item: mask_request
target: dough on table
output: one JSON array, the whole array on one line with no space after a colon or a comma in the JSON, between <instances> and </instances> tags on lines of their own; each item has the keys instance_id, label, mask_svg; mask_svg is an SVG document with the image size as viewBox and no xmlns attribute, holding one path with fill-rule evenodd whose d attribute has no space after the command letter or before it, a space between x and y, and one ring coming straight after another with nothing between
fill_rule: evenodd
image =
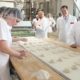
<instances>
[{"instance_id":1,"label":"dough on table","mask_svg":"<svg viewBox=\"0 0 80 80\"><path fill-rule=\"evenodd\" d=\"M50 63L54 63L54 60L51 59L49 62Z\"/></svg>"},{"instance_id":2,"label":"dough on table","mask_svg":"<svg viewBox=\"0 0 80 80\"><path fill-rule=\"evenodd\" d=\"M40 57L44 57L44 54L41 54Z\"/></svg>"},{"instance_id":3,"label":"dough on table","mask_svg":"<svg viewBox=\"0 0 80 80\"><path fill-rule=\"evenodd\" d=\"M63 61L62 58L60 58L56 61L61 62Z\"/></svg>"},{"instance_id":4,"label":"dough on table","mask_svg":"<svg viewBox=\"0 0 80 80\"><path fill-rule=\"evenodd\" d=\"M37 79L38 80L49 80L50 76L49 72L45 70L41 69L42 70L37 71L35 75L35 76Z\"/></svg>"},{"instance_id":5,"label":"dough on table","mask_svg":"<svg viewBox=\"0 0 80 80\"><path fill-rule=\"evenodd\" d=\"M70 73L70 70L66 68L62 71L65 73Z\"/></svg>"},{"instance_id":6,"label":"dough on table","mask_svg":"<svg viewBox=\"0 0 80 80\"><path fill-rule=\"evenodd\" d=\"M71 69L74 70L78 69L76 65L72 65Z\"/></svg>"}]
</instances>

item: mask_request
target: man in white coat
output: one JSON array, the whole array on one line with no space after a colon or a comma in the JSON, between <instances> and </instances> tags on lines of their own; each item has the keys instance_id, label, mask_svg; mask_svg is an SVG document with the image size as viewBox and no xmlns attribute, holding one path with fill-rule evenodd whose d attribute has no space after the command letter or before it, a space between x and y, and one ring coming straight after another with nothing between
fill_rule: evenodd
<instances>
[{"instance_id":1,"label":"man in white coat","mask_svg":"<svg viewBox=\"0 0 80 80\"><path fill-rule=\"evenodd\" d=\"M62 16L57 19L57 28L59 40L66 43L67 41L68 33L70 29L71 26L76 22L77 22L77 21L76 17L73 16L69 14L68 10L68 6L64 5L61 7L61 10Z\"/></svg>"},{"instance_id":2,"label":"man in white coat","mask_svg":"<svg viewBox=\"0 0 80 80\"><path fill-rule=\"evenodd\" d=\"M35 35L36 37L44 39L48 37L49 24L49 20L44 16L44 12L43 11L39 11L38 14L39 18L36 25L35 24L36 31Z\"/></svg>"},{"instance_id":3,"label":"man in white coat","mask_svg":"<svg viewBox=\"0 0 80 80\"><path fill-rule=\"evenodd\" d=\"M70 31L69 36L67 42L72 48L80 47L80 21L78 21L78 22L74 24ZM74 28L73 29L73 27L74 27Z\"/></svg>"}]
</instances>

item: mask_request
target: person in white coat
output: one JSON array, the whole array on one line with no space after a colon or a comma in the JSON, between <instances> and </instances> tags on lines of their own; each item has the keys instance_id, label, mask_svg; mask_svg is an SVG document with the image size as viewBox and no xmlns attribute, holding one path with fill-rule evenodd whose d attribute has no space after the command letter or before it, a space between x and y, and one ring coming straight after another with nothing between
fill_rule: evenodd
<instances>
[{"instance_id":1,"label":"person in white coat","mask_svg":"<svg viewBox=\"0 0 80 80\"><path fill-rule=\"evenodd\" d=\"M20 15L21 15L19 10L15 8L9 8L5 10L3 14L3 16L4 17L0 18L0 80L10 80L9 65L8 61L9 63L9 56L12 57L12 56L17 58L22 59L25 55L26 57L26 53L23 51L17 51L11 48L13 47L11 47L12 41L11 32L12 26L17 24L18 20L19 22L21 18Z\"/></svg>"},{"instance_id":2,"label":"person in white coat","mask_svg":"<svg viewBox=\"0 0 80 80\"><path fill-rule=\"evenodd\" d=\"M76 22L77 22L77 21L76 17L73 16L69 14L68 10L68 6L64 5L61 7L61 10L62 16L57 19L57 29L59 40L63 42L67 43L67 38L69 34L68 33L70 29L71 26Z\"/></svg>"},{"instance_id":3,"label":"person in white coat","mask_svg":"<svg viewBox=\"0 0 80 80\"><path fill-rule=\"evenodd\" d=\"M44 16L44 12L43 11L39 11L38 14L39 18L35 27L36 29L36 31L35 36L39 38L47 38L48 36L49 24L49 20Z\"/></svg>"},{"instance_id":4,"label":"person in white coat","mask_svg":"<svg viewBox=\"0 0 80 80\"><path fill-rule=\"evenodd\" d=\"M47 16L49 20L50 27L49 28L49 33L53 32L53 28L54 30L55 28L56 23L51 13L50 12Z\"/></svg>"},{"instance_id":5,"label":"person in white coat","mask_svg":"<svg viewBox=\"0 0 80 80\"><path fill-rule=\"evenodd\" d=\"M72 48L80 47L80 21L78 21L78 22L74 24L69 33L69 36L67 42ZM73 29L73 27L74 27L74 28Z\"/></svg>"}]
</instances>

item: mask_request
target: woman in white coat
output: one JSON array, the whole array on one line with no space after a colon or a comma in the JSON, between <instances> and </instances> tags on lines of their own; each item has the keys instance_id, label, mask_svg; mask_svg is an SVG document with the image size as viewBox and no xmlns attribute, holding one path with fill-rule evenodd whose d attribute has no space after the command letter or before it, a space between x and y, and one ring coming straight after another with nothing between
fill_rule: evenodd
<instances>
[{"instance_id":1,"label":"woman in white coat","mask_svg":"<svg viewBox=\"0 0 80 80\"><path fill-rule=\"evenodd\" d=\"M9 65L8 66L9 56L13 56L19 58L20 59L24 57L25 56L26 56L25 52L23 51L21 52L20 50L20 52L13 49L11 47L12 42L11 31L12 26L17 24L17 23L21 18L21 14L19 10L14 8L8 8L4 11L3 16L4 17L0 18L0 80L10 80Z\"/></svg>"},{"instance_id":2,"label":"woman in white coat","mask_svg":"<svg viewBox=\"0 0 80 80\"><path fill-rule=\"evenodd\" d=\"M72 27L74 23L78 21L77 20L76 17L75 17L71 15L69 15L68 8L68 6L64 5L61 7L62 16L57 19L57 29L59 40L63 42L67 43L68 32L69 32L71 25Z\"/></svg>"}]
</instances>

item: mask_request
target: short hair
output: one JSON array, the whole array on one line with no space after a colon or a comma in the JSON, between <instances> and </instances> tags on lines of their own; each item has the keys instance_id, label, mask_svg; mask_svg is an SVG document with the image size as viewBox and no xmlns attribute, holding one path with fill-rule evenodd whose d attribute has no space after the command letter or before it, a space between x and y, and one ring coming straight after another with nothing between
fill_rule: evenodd
<instances>
[{"instance_id":1,"label":"short hair","mask_svg":"<svg viewBox=\"0 0 80 80\"><path fill-rule=\"evenodd\" d=\"M60 9L61 9L65 8L68 9L68 6L66 5L62 5Z\"/></svg>"},{"instance_id":2,"label":"short hair","mask_svg":"<svg viewBox=\"0 0 80 80\"><path fill-rule=\"evenodd\" d=\"M22 19L21 11L19 9L15 8L7 8L4 13L3 16L5 18L10 15L12 14L14 18L15 17L21 19Z\"/></svg>"},{"instance_id":3,"label":"short hair","mask_svg":"<svg viewBox=\"0 0 80 80\"><path fill-rule=\"evenodd\" d=\"M40 11L42 10L38 11L39 14L43 14L44 16L44 11Z\"/></svg>"}]
</instances>

